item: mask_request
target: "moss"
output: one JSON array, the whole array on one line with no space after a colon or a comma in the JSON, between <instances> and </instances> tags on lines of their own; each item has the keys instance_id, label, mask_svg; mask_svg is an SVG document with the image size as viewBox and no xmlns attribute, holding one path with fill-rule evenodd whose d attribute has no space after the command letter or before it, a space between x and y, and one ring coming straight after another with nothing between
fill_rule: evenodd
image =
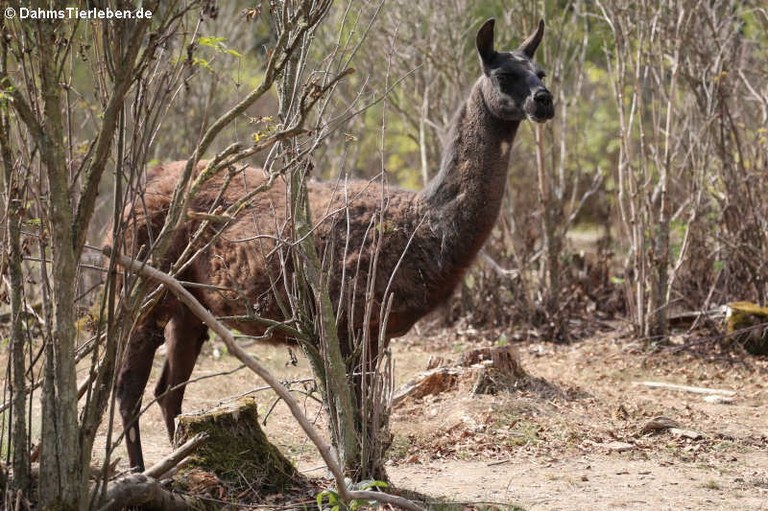
<instances>
[{"instance_id":1,"label":"moss","mask_svg":"<svg viewBox=\"0 0 768 511\"><path fill-rule=\"evenodd\" d=\"M184 480L184 474L195 474L201 470L215 475L223 485L231 490L250 489L262 495L280 493L304 480L292 464L275 446L270 443L259 424L257 402L252 398L243 398L232 404L223 406L199 415L180 416L175 443L179 445L198 433L207 433L209 437L188 460L181 470L179 479Z\"/></svg>"},{"instance_id":2,"label":"moss","mask_svg":"<svg viewBox=\"0 0 768 511\"><path fill-rule=\"evenodd\" d=\"M762 307L750 302L732 302L727 305L726 326L729 342L736 342L742 345L746 351L754 355L768 355L768 307Z\"/></svg>"}]
</instances>

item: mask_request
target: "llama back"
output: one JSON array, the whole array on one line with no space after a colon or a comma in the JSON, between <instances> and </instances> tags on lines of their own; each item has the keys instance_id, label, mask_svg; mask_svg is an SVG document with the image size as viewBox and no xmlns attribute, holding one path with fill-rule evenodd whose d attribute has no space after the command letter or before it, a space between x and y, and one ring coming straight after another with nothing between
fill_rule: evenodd
<instances>
[{"instance_id":1,"label":"llama back","mask_svg":"<svg viewBox=\"0 0 768 511\"><path fill-rule=\"evenodd\" d=\"M177 161L151 168L147 172L147 180L143 190L136 197L123 211L122 220L123 227L122 238L118 240L111 239L113 233L109 234L108 243L127 255L144 260L148 255L154 242L163 227L178 180L186 165L186 161ZM154 262L163 270L167 270L174 258L174 254L169 253L161 263ZM195 174L203 168L205 162L199 162ZM172 249L168 252L177 252Z\"/></svg>"},{"instance_id":2,"label":"llama back","mask_svg":"<svg viewBox=\"0 0 768 511\"><path fill-rule=\"evenodd\" d=\"M445 267L454 265L443 252L442 241L425 222L423 205L416 193L393 187L383 189L378 182L352 181L344 183L308 183L309 201L315 227L313 234L329 278L329 290L335 306L342 300L345 307L339 322L342 329L359 327L364 321L368 279L374 278L373 294L374 308L382 306L387 292L393 293L395 300L387 329L390 336L402 335L421 317L447 298L461 277L464 267L446 272ZM195 293L205 306L222 316L239 316L250 310L273 320L284 320L280 302L286 303L285 290L274 284L283 282L283 272L292 273L292 260L286 251L278 257L279 249L289 250L291 243L275 242L291 240L286 184L278 177L271 187L255 195L253 199L221 233L221 224L211 223L195 244L199 247L213 241L180 278L208 285L214 290L200 290ZM131 256L144 260L164 225L171 201L187 162L177 161L150 169L144 190L123 214L124 235L119 249ZM202 215L220 207L224 210L267 181L261 169L249 168L227 180L227 172L222 172L205 183L190 203L187 218L175 233L162 260L153 260L152 264L166 272L187 247L202 222ZM238 323L231 326L256 335L261 333L245 324ZM206 162L200 162L195 174L205 168ZM384 243L380 252L375 247L377 242ZM379 328L374 319L373 330Z\"/></svg>"}]
</instances>

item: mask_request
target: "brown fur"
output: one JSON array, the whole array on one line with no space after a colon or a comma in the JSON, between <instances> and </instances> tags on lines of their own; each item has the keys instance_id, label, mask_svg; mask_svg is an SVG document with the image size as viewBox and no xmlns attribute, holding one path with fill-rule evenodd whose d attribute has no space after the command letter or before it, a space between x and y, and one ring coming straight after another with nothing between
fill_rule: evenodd
<instances>
[{"instance_id":1,"label":"brown fur","mask_svg":"<svg viewBox=\"0 0 768 511\"><path fill-rule=\"evenodd\" d=\"M486 239L497 218L504 192L510 151L520 121L526 117L541 121L552 117L551 97L537 77L538 70L530 59L540 39L540 30L512 54L493 51L493 21L488 21L479 32L477 43L484 72L455 116L439 174L419 193L369 182L353 182L346 184L308 183L309 201L315 224L314 239L328 269L330 294L335 303L355 304L338 319L343 344L348 343L347 333L363 328L363 307L372 259L380 242L372 296L377 304L384 302L386 290L394 296L385 334L386 339L404 334L415 322L448 298ZM284 258L290 223L285 182L278 179L269 189L259 195L219 234L216 224L209 226L195 248L209 245L178 278L208 286L190 289L200 302L229 325L248 335L264 335L264 324L248 318L249 314L280 321L286 319L286 282L291 283L291 263ZM170 435L174 430L174 418L181 410L183 388L167 393L169 388L187 381L206 336L206 327L170 295L141 318L131 337L119 376L118 393L132 467L143 467L136 413L149 373L153 353L164 340L168 343L168 357L156 389ZM149 247L162 226L184 163L176 162L154 169L142 200L126 211L125 252L136 254L142 246ZM165 259L156 263L165 271L179 257L202 222L193 213L207 213L215 206L227 207L266 181L262 170L250 167L234 178L222 194L225 176L214 176L190 203L191 216L175 234ZM512 70L524 75L524 84L499 81L496 74ZM371 327L374 340L379 332L378 314L373 314ZM273 332L272 341L287 341L279 332Z\"/></svg>"}]
</instances>

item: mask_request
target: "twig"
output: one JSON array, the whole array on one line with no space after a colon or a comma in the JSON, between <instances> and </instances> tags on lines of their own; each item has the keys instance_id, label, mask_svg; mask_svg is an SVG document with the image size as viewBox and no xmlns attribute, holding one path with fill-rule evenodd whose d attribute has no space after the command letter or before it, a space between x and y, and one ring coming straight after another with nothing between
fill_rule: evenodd
<instances>
[{"instance_id":1,"label":"twig","mask_svg":"<svg viewBox=\"0 0 768 511\"><path fill-rule=\"evenodd\" d=\"M485 263L500 276L505 277L511 277L513 278L518 276L520 272L516 269L512 270L507 269L503 267L495 260L484 250L479 251L479 256L482 260Z\"/></svg>"}]
</instances>

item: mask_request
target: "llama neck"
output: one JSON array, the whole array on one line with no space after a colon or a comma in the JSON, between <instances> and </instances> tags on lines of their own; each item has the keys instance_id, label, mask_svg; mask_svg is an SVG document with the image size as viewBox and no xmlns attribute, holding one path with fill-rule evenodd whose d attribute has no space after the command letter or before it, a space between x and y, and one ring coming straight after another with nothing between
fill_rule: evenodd
<instances>
[{"instance_id":1,"label":"llama neck","mask_svg":"<svg viewBox=\"0 0 768 511\"><path fill-rule=\"evenodd\" d=\"M497 219L504 196L511 149L520 121L505 121L491 115L483 98L481 82L477 82L472 89L466 102L457 112L453 120L439 173L435 176L419 194L425 209L428 223L433 234L441 238L444 263L465 267L472 260L487 238Z\"/></svg>"}]
</instances>

